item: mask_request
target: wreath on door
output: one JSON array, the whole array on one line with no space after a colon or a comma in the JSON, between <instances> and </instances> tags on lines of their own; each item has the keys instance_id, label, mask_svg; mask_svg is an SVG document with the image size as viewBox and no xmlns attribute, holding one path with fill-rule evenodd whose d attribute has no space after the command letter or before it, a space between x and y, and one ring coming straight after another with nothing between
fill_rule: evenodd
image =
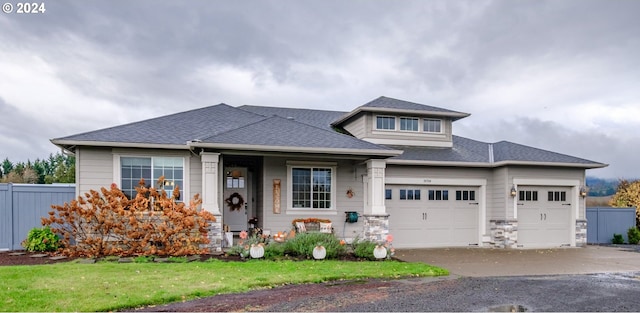
<instances>
[{"instance_id":1,"label":"wreath on door","mask_svg":"<svg viewBox=\"0 0 640 313\"><path fill-rule=\"evenodd\" d=\"M231 194L225 201L230 209L232 211L236 210L240 210L244 204L244 200L243 198L238 192Z\"/></svg>"}]
</instances>

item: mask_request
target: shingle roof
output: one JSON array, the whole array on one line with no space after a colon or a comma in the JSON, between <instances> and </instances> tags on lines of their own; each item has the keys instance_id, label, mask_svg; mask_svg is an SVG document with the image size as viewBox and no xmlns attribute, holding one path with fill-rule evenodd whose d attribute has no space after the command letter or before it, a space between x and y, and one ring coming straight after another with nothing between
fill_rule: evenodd
<instances>
[{"instance_id":1,"label":"shingle roof","mask_svg":"<svg viewBox=\"0 0 640 313\"><path fill-rule=\"evenodd\" d=\"M271 116L251 124L220 134L203 139L201 143L220 143L244 145L271 146L303 147L316 148L339 149L358 149L381 150L393 150L390 148L367 142L348 135L341 134L334 131L328 130L278 116Z\"/></svg>"},{"instance_id":2,"label":"shingle roof","mask_svg":"<svg viewBox=\"0 0 640 313\"><path fill-rule=\"evenodd\" d=\"M395 114L407 114L423 116L444 117L448 117L454 121L468 116L471 114L426 105L402 100L382 96L361 106L343 115L339 118L332 122L332 126L339 126L362 112L373 112Z\"/></svg>"},{"instance_id":3,"label":"shingle roof","mask_svg":"<svg viewBox=\"0 0 640 313\"><path fill-rule=\"evenodd\" d=\"M200 139L228 131L247 124L263 119L261 115L241 110L222 103L216 105L159 117L123 125L108 128L55 139L53 141L63 140L72 141L122 142L137 143L172 144L186 144L188 140Z\"/></svg>"},{"instance_id":4,"label":"shingle roof","mask_svg":"<svg viewBox=\"0 0 640 313\"><path fill-rule=\"evenodd\" d=\"M604 164L562 154L504 141L491 144L453 135L453 148L443 148L405 146L399 147L378 145L333 131L329 123L346 112L302 109L248 106L237 108L224 104L211 106L99 130L53 139L52 143L69 148L75 145L92 145L115 146L119 144L130 146L143 146L147 144L159 147L187 148L200 145L210 147L227 145L252 147L256 150L272 151L266 147L289 147L287 151L320 149L322 153L330 153L336 150L346 153L388 156L396 155L389 161L411 162L435 164L472 164L476 166L493 166L507 163L572 165L589 168L606 166ZM466 114L385 97L381 97L360 107L380 107L403 110L421 110L425 111ZM397 150L404 150L401 156Z\"/></svg>"},{"instance_id":5,"label":"shingle roof","mask_svg":"<svg viewBox=\"0 0 640 313\"><path fill-rule=\"evenodd\" d=\"M382 96L363 105L361 107L393 109L404 110L432 112L457 113L462 113L446 109L417 103Z\"/></svg>"},{"instance_id":6,"label":"shingle roof","mask_svg":"<svg viewBox=\"0 0 640 313\"><path fill-rule=\"evenodd\" d=\"M447 148L424 147L408 146L393 146L394 148L405 151L402 155L392 158L393 159L402 160L425 161L448 162L471 162L490 163L489 148L489 144L457 136L453 136L453 148Z\"/></svg>"},{"instance_id":7,"label":"shingle roof","mask_svg":"<svg viewBox=\"0 0 640 313\"><path fill-rule=\"evenodd\" d=\"M321 110L305 109L291 108L273 107L253 106L245 105L237 108L244 110L265 116L278 116L286 118L291 118L296 121L306 124L329 130L331 130L331 123L347 112L333 111Z\"/></svg>"},{"instance_id":8,"label":"shingle roof","mask_svg":"<svg viewBox=\"0 0 640 313\"><path fill-rule=\"evenodd\" d=\"M405 152L401 155L390 159L391 160L439 162L444 163L453 162L483 164L487 165L514 162L560 164L568 164L583 165L587 167L605 165L600 163L584 159L536 148L504 141L496 143L486 143L458 136L453 136L453 147L449 148L391 146L394 148Z\"/></svg>"},{"instance_id":9,"label":"shingle roof","mask_svg":"<svg viewBox=\"0 0 640 313\"><path fill-rule=\"evenodd\" d=\"M506 141L501 141L493 144L493 153L495 162L510 161L542 162L559 163L588 164L598 163L593 161L554 152L514 143Z\"/></svg>"}]
</instances>

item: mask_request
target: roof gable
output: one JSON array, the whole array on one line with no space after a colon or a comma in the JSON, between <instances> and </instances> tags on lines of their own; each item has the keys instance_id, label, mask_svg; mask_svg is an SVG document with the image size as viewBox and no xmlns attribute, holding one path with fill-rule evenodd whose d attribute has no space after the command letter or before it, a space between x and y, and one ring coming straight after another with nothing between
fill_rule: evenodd
<instances>
[{"instance_id":1,"label":"roof gable","mask_svg":"<svg viewBox=\"0 0 640 313\"><path fill-rule=\"evenodd\" d=\"M445 109L397 99L382 96L355 109L336 120L331 124L334 126L338 126L348 121L353 117L363 112L373 112L387 114L424 116L439 117L447 117L454 121L466 117L471 114Z\"/></svg>"}]
</instances>

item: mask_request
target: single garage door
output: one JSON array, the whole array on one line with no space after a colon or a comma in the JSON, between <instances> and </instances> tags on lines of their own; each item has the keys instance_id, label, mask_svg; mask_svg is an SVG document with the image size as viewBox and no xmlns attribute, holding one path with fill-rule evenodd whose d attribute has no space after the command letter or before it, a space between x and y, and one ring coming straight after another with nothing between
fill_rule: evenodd
<instances>
[{"instance_id":1,"label":"single garage door","mask_svg":"<svg viewBox=\"0 0 640 313\"><path fill-rule=\"evenodd\" d=\"M387 185L385 205L389 214L389 231L394 237L394 246L401 248L447 247L477 245L479 240L478 226L479 222L479 188L475 187L433 186L413 186Z\"/></svg>"},{"instance_id":2,"label":"single garage door","mask_svg":"<svg viewBox=\"0 0 640 313\"><path fill-rule=\"evenodd\" d=\"M529 186L522 186L517 189L519 189L517 202L518 226L518 246L526 248L551 247L557 247L571 244L570 229L572 227L571 218L571 187L551 187Z\"/></svg>"}]
</instances>

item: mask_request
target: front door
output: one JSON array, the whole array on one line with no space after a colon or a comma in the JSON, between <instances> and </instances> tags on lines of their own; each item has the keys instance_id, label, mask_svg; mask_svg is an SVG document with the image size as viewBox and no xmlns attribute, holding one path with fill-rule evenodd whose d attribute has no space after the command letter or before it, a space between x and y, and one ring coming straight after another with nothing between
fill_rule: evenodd
<instances>
[{"instance_id":1,"label":"front door","mask_svg":"<svg viewBox=\"0 0 640 313\"><path fill-rule=\"evenodd\" d=\"M227 225L232 232L238 232L243 230L247 230L248 224L248 217L247 209L251 202L248 196L248 185L251 183L247 176L247 168L241 167L227 167L225 170L225 175L223 198L224 199L223 204L223 224Z\"/></svg>"}]
</instances>

